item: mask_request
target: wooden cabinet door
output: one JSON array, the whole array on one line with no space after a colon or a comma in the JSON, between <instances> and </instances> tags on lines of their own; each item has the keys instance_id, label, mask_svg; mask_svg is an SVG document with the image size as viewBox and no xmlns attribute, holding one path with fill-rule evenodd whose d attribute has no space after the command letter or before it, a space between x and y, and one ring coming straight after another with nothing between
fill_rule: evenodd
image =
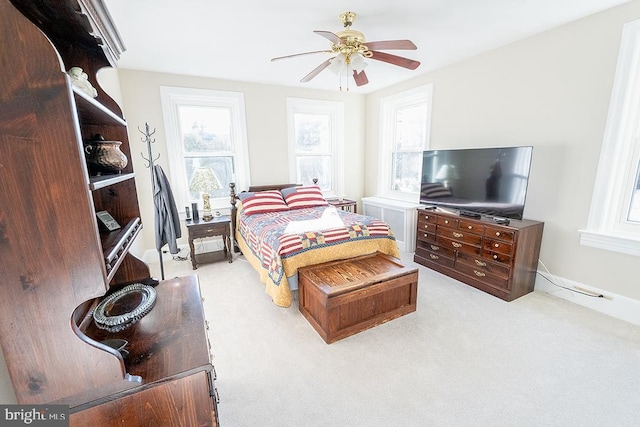
<instances>
[{"instance_id":1,"label":"wooden cabinet door","mask_svg":"<svg viewBox=\"0 0 640 427\"><path fill-rule=\"evenodd\" d=\"M210 394L210 386L206 371L201 371L192 375L175 380L166 382L154 387L75 413L70 415L70 426L131 427L156 426L167 426L202 427L217 426L215 410L212 398Z\"/></svg>"}]
</instances>

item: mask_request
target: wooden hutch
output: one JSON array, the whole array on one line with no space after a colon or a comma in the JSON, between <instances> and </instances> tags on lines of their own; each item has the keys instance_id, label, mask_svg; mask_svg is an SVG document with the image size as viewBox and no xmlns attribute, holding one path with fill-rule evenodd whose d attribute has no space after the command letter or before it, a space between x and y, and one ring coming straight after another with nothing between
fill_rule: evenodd
<instances>
[{"instance_id":1,"label":"wooden hutch","mask_svg":"<svg viewBox=\"0 0 640 427\"><path fill-rule=\"evenodd\" d=\"M70 406L71 425L217 425L215 378L197 278L193 276L159 282L153 280L147 265L128 251L142 227L127 132L127 124L118 105L100 88L95 75L103 67L114 67L124 47L102 0L0 0L0 247L0 341L18 404L61 404ZM103 297L133 282L156 286L157 300L150 313L125 331L110 333L96 327L91 314ZM130 161L121 173L91 177L85 159L83 142L97 134L122 143L120 148ZM80 66L97 92L96 98L72 85L67 69ZM109 233L100 229L95 213L107 210L122 227ZM101 342L112 338L127 339L126 355Z\"/></svg>"}]
</instances>

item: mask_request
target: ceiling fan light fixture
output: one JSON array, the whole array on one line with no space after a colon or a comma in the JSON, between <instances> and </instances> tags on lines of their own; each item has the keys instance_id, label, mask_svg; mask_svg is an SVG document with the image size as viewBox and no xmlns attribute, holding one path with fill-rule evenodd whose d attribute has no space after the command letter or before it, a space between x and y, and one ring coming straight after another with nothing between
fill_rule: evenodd
<instances>
[{"instance_id":1,"label":"ceiling fan light fixture","mask_svg":"<svg viewBox=\"0 0 640 427\"><path fill-rule=\"evenodd\" d=\"M419 61L392 54L381 52L385 50L417 50L415 44L409 40L384 40L365 43L364 34L351 28L356 15L352 12L346 12L339 15L345 30L335 33L323 30L314 30L315 33L331 42L330 50L319 50L272 58L271 61L287 58L297 57L303 55L322 53L333 53L335 56L323 62L299 81L308 82L315 77L322 71L327 68L338 75L340 79L340 90L342 90L342 78L344 73L347 84L347 91L349 79L353 79L357 86L367 85L369 81L364 69L367 65L367 58L412 70L414 70L420 65Z\"/></svg>"},{"instance_id":2,"label":"ceiling fan light fixture","mask_svg":"<svg viewBox=\"0 0 640 427\"><path fill-rule=\"evenodd\" d=\"M350 56L352 69L358 72L358 73L363 71L367 66L368 65L365 61L362 55L358 54L355 54Z\"/></svg>"},{"instance_id":3,"label":"ceiling fan light fixture","mask_svg":"<svg viewBox=\"0 0 640 427\"><path fill-rule=\"evenodd\" d=\"M347 67L344 54L338 54L331 60L331 64L329 65L328 69L338 75L342 74L346 69Z\"/></svg>"},{"instance_id":4,"label":"ceiling fan light fixture","mask_svg":"<svg viewBox=\"0 0 640 427\"><path fill-rule=\"evenodd\" d=\"M366 67L368 65L365 61L363 56L359 54L352 54L347 57L346 55L341 53L335 56L331 61L331 63L328 68L336 74L342 74L349 71L349 69L354 70L358 72L362 72Z\"/></svg>"}]
</instances>

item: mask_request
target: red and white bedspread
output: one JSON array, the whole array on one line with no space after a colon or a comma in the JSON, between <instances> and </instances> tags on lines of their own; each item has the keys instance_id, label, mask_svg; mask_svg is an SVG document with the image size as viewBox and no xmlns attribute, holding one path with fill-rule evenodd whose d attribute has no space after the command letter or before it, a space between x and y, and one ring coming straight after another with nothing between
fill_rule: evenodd
<instances>
[{"instance_id":1,"label":"red and white bedspread","mask_svg":"<svg viewBox=\"0 0 640 427\"><path fill-rule=\"evenodd\" d=\"M236 239L248 260L260 272L261 280L267 284L267 292L277 305L287 306L291 305L291 296L287 278L296 274L299 267L335 260L348 258L378 251L399 258L399 252L394 235L386 223L376 218L335 209L332 205L319 207L290 210L285 212L273 212L243 216L241 208L238 215ZM252 253L249 257L247 249Z\"/></svg>"}]
</instances>

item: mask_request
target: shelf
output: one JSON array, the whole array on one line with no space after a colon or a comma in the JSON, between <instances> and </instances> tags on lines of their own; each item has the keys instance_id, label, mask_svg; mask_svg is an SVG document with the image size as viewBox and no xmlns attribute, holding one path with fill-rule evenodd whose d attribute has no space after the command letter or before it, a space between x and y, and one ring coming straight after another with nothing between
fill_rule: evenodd
<instances>
[{"instance_id":1,"label":"shelf","mask_svg":"<svg viewBox=\"0 0 640 427\"><path fill-rule=\"evenodd\" d=\"M123 260L135 238L142 228L142 224L139 218L134 218L128 222L126 226L115 231L101 234L104 258L107 274L107 283L109 283L115 274Z\"/></svg>"},{"instance_id":2,"label":"shelf","mask_svg":"<svg viewBox=\"0 0 640 427\"><path fill-rule=\"evenodd\" d=\"M92 191L107 187L133 178L135 177L135 173L125 173L123 174L114 174L108 175L94 176L90 177L90 188Z\"/></svg>"},{"instance_id":3,"label":"shelf","mask_svg":"<svg viewBox=\"0 0 640 427\"><path fill-rule=\"evenodd\" d=\"M78 88L74 86L72 86L75 97L78 114L80 122L86 125L102 125L107 124L125 126L127 125L125 120Z\"/></svg>"}]
</instances>

